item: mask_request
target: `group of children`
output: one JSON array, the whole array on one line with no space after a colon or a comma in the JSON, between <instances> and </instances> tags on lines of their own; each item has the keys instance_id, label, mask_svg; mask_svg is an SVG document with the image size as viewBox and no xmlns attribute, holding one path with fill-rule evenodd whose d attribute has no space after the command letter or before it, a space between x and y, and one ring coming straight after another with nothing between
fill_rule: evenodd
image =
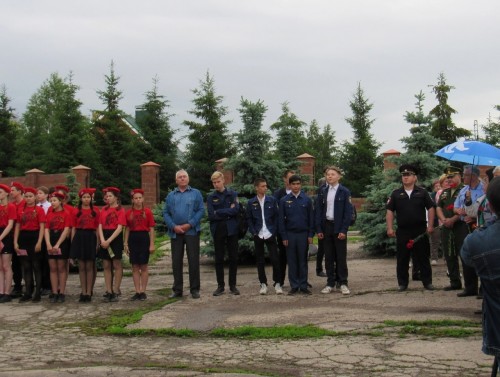
<instances>
[{"instance_id":1,"label":"group of children","mask_svg":"<svg viewBox=\"0 0 500 377\"><path fill-rule=\"evenodd\" d=\"M120 288L123 272L121 260L124 252L129 256L132 265L135 290L132 300L145 300L148 280L148 267L149 255L154 252L154 218L151 210L144 207L144 192L140 189L131 190L132 206L127 212L120 204L120 189L113 187L103 189L105 205L100 209L93 204L96 188L83 188L78 193L79 199L78 206L74 207L69 204L69 189L65 186L56 186L50 190L45 187L24 187L20 182L12 182L10 186L0 183L0 303L8 302L20 296L19 302L41 301L44 270L48 271L51 292L49 299L51 303L65 302L66 283L69 269L69 260L78 261L78 266L81 289L79 303L91 302L96 278L96 258L102 258L106 291L103 299L108 302L115 302L121 294ZM21 275L24 282L24 292L21 291ZM14 288L11 293L11 287L14 280Z\"/></svg>"}]
</instances>

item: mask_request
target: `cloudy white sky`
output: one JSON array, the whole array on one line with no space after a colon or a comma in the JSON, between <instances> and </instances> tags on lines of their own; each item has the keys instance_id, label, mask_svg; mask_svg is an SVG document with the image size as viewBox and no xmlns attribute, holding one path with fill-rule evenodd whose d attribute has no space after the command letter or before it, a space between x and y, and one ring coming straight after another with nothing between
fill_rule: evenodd
<instances>
[{"instance_id":1,"label":"cloudy white sky","mask_svg":"<svg viewBox=\"0 0 500 377\"><path fill-rule=\"evenodd\" d=\"M280 116L282 102L288 101L293 112L308 124L315 118L321 126L331 123L339 141L351 138L352 132L344 119L352 115L349 102L359 82L372 104L373 134L383 144L381 151L392 148L401 149L400 138L408 134L408 124L403 121L404 112L414 110L415 94L422 90L426 93L425 111L437 104L429 86L436 83L440 72L444 73L449 84L455 86L449 97L449 104L459 112L453 119L457 125L473 130L474 121L485 125L489 114L498 119L499 113L492 107L500 103L500 51L498 47L500 2L496 0L288 0L260 0L248 1L226 0L142 0L89 0L83 1L51 0L26 0L22 1L3 1L0 16L1 55L0 62L0 84L4 84L18 115L22 114L30 97L53 71L65 77L71 70L80 89L78 94L85 114L102 107L95 90L104 89L104 78L113 59L124 96L120 107L132 115L135 107L143 102L145 92L151 88L153 76L158 75L160 92L171 101L172 126L179 129L178 138L187 132L181 121L194 118L186 112L192 108L193 92L208 70L214 77L218 95L224 96L224 104L229 107L232 131L241 128L238 109L241 96L254 101L262 99L269 108L265 123L267 128Z\"/></svg>"}]
</instances>

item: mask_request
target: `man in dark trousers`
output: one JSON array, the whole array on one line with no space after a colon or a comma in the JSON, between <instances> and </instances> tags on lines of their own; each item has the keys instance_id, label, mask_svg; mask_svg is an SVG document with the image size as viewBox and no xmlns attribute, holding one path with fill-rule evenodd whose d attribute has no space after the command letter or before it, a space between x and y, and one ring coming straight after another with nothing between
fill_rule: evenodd
<instances>
[{"instance_id":1,"label":"man in dark trousers","mask_svg":"<svg viewBox=\"0 0 500 377\"><path fill-rule=\"evenodd\" d=\"M280 284L283 288L285 282L286 274L287 261L286 248L283 244L280 234L278 233L277 235L278 251L280 267ZM284 187L281 188L274 191L273 195L279 205L280 200L285 196L291 192L289 181L290 177L296 173L292 170L286 170L283 175L283 179Z\"/></svg>"},{"instance_id":2,"label":"man in dark trousers","mask_svg":"<svg viewBox=\"0 0 500 377\"><path fill-rule=\"evenodd\" d=\"M307 258L308 244L312 244L312 238L314 234L314 218L312 201L305 193L301 192L301 178L297 175L292 175L289 179L291 192L281 199L279 207L279 230L283 244L286 248L288 267L288 275L291 288L288 294L293 295L300 292L307 294L312 294L307 285L308 269Z\"/></svg>"},{"instance_id":3,"label":"man in dark trousers","mask_svg":"<svg viewBox=\"0 0 500 377\"><path fill-rule=\"evenodd\" d=\"M237 218L239 211L239 204L236 191L226 188L223 174L218 171L212 174L211 179L213 186L215 190L207 196L207 205L208 217L210 224L210 229L214 240L216 276L218 287L213 293L214 296L219 296L223 294L225 290L224 271L224 257L226 248L227 248L229 263L229 281L230 293L234 295L239 295L240 293L236 286L237 265L238 255L238 222Z\"/></svg>"},{"instance_id":4,"label":"man in dark trousers","mask_svg":"<svg viewBox=\"0 0 500 377\"><path fill-rule=\"evenodd\" d=\"M351 294L348 286L347 249L347 233L352 217L352 206L350 200L351 195L349 190L338 182L342 177L342 173L341 169L335 166L330 166L325 171L327 185L321 187L318 191L318 196L315 209L316 227L316 231L318 235L318 239L322 240L325 253L325 265L327 273L327 284L321 292L325 294L329 293L335 288L338 282L342 294L346 295Z\"/></svg>"},{"instance_id":5,"label":"man in dark trousers","mask_svg":"<svg viewBox=\"0 0 500 377\"><path fill-rule=\"evenodd\" d=\"M408 164L402 164L399 169L402 177L403 186L393 191L386 205L387 236L397 238L397 275L399 291L405 291L409 283L409 263L412 253L420 268L422 282L425 289L433 291L432 278L432 273L430 261L430 246L428 237L425 233L432 233L435 213L434 204L428 192L424 189L416 186L418 170L415 166ZM395 213L397 217L397 232L393 229ZM428 216L425 215L428 210Z\"/></svg>"},{"instance_id":6,"label":"man in dark trousers","mask_svg":"<svg viewBox=\"0 0 500 377\"><path fill-rule=\"evenodd\" d=\"M254 186L256 191L256 196L248 201L247 206L248 231L252 234L253 237L257 262L258 275L260 286L259 294L264 295L268 293L267 280L265 269L265 254L264 245L268 250L272 265L274 286L276 294L283 294L280 281L281 277L279 259L277 247L276 236L278 229L279 212L276 199L272 196L266 195L267 189L267 183L265 179L261 178L257 178L254 182Z\"/></svg>"}]
</instances>

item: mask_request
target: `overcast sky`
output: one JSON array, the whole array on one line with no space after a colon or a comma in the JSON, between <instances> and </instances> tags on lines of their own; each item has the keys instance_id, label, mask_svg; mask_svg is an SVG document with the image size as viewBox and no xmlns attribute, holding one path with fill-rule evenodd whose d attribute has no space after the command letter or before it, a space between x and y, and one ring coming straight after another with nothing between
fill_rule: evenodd
<instances>
[{"instance_id":1,"label":"overcast sky","mask_svg":"<svg viewBox=\"0 0 500 377\"><path fill-rule=\"evenodd\" d=\"M72 70L75 82L81 88L78 94L85 115L103 107L95 92L105 88L104 78L113 59L124 97L120 108L133 115L135 106L144 102L144 93L152 87L152 78L158 74L160 92L171 102L172 126L179 129L178 138L187 132L181 121L194 118L186 112L192 108L193 90L208 70L214 76L217 94L222 95L232 120L231 131L241 128L238 109L241 96L253 101L260 99L268 106L265 128L273 123L281 113L281 103L288 100L292 112L308 124L315 118L321 126L331 124L339 141L352 138L352 133L344 118L353 115L348 105L359 82L373 106L371 115L375 120L371 131L382 144L381 152L393 148L401 150L400 138L407 135L409 127L403 118L405 111L414 111L415 95L422 89L426 95L425 112L429 111L437 103L429 85L435 84L440 71L444 73L449 84L456 88L449 94L449 104L459 112L454 118L455 124L473 130L474 120L485 125L489 114L497 120L500 114L492 106L500 104L500 52L498 38L500 34L500 0L328 0L316 1L160 0L156 1L106 0L65 1L24 0L20 1L3 1L0 16L1 55L0 62L0 84L4 84L17 114L21 116L29 99L53 71L65 76Z\"/></svg>"}]
</instances>

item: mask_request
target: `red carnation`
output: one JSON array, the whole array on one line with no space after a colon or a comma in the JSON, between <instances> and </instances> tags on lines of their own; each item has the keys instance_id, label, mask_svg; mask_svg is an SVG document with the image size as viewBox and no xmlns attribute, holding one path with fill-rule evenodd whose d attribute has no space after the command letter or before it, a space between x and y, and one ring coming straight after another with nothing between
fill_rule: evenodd
<instances>
[{"instance_id":1,"label":"red carnation","mask_svg":"<svg viewBox=\"0 0 500 377\"><path fill-rule=\"evenodd\" d=\"M457 187L457 183L454 182L450 184L449 187L452 188L456 188Z\"/></svg>"},{"instance_id":2,"label":"red carnation","mask_svg":"<svg viewBox=\"0 0 500 377\"><path fill-rule=\"evenodd\" d=\"M454 204L451 204L447 206L446 209L450 211L454 209Z\"/></svg>"},{"instance_id":3,"label":"red carnation","mask_svg":"<svg viewBox=\"0 0 500 377\"><path fill-rule=\"evenodd\" d=\"M410 239L406 245L406 246L408 249L412 249L414 245L415 241L412 239Z\"/></svg>"}]
</instances>

